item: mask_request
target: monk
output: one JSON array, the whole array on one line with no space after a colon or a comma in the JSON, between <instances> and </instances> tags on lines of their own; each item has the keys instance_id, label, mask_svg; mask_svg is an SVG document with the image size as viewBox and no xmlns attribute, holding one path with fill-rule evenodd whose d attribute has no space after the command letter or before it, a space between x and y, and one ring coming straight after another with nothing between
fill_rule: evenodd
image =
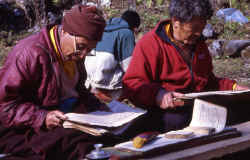
<instances>
[{"instance_id":1,"label":"monk","mask_svg":"<svg viewBox=\"0 0 250 160\"><path fill-rule=\"evenodd\" d=\"M92 148L94 143L113 144L112 137L95 137L73 129L63 129L62 122L68 118L64 114L68 112L85 113L98 109L106 109L106 105L97 100L93 95L88 92L84 86L86 75L83 61L87 53L91 50L96 47L97 42L101 40L105 25L105 21L100 10L93 6L76 5L64 15L61 25L49 25L45 27L39 32L28 37L20 41L9 53L3 66L0 70L0 150L0 154L4 153L10 155L5 159L34 159L38 160L59 159L82 159Z\"/></svg>"}]
</instances>

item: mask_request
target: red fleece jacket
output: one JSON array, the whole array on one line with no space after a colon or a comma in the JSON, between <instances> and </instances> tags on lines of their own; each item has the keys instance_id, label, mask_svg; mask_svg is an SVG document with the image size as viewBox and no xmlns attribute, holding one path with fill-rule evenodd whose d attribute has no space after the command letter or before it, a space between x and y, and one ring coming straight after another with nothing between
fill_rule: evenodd
<instances>
[{"instance_id":1,"label":"red fleece jacket","mask_svg":"<svg viewBox=\"0 0 250 160\"><path fill-rule=\"evenodd\" d=\"M143 38L137 43L128 69L123 78L124 93L132 102L138 105L149 106L156 106L156 96L160 88L163 88L168 91L175 91L184 93L191 92L196 92L212 90L232 90L232 87L235 81L224 78L218 78L213 73L212 59L210 55L206 44L202 40L197 43L195 50L193 54L192 62L190 66L184 61L176 46L170 41L165 32L165 26L170 22L166 20L161 22L152 30L143 36Z\"/></svg>"}]
</instances>

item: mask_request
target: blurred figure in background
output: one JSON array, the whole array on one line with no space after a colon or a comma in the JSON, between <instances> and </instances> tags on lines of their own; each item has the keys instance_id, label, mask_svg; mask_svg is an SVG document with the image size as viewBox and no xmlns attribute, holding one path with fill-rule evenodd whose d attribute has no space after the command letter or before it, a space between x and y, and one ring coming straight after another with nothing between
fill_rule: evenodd
<instances>
[{"instance_id":1,"label":"blurred figure in background","mask_svg":"<svg viewBox=\"0 0 250 160\"><path fill-rule=\"evenodd\" d=\"M122 78L128 67L135 44L135 35L140 25L140 17L137 12L131 10L127 10L119 17L109 19L104 30L103 36L101 41L99 42L94 50L92 50L90 54L86 56L85 61L85 65L87 73L87 79L85 83L86 87L93 93L101 100L105 101L109 101L113 99L120 100L122 93Z\"/></svg>"}]
</instances>

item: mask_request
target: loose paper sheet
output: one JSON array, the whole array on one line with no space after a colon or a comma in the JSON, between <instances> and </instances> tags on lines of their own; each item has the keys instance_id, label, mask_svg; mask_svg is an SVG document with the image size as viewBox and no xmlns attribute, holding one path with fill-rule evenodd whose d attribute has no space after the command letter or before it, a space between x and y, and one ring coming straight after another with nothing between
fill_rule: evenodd
<instances>
[{"instance_id":1,"label":"loose paper sheet","mask_svg":"<svg viewBox=\"0 0 250 160\"><path fill-rule=\"evenodd\" d=\"M67 120L71 121L84 124L100 126L107 127L118 127L123 125L127 123L140 116L141 115L146 113L146 110L143 110L139 108L134 108L127 105L119 102L117 101L113 101L109 103L108 106L112 112L101 111L97 111L86 114L68 113L66 115L69 119Z\"/></svg>"}]
</instances>

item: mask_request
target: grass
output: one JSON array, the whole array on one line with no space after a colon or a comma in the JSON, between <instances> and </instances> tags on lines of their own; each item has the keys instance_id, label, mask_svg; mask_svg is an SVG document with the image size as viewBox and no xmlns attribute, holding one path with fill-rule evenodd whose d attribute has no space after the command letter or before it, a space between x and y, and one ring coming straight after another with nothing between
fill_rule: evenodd
<instances>
[{"instance_id":1,"label":"grass","mask_svg":"<svg viewBox=\"0 0 250 160\"><path fill-rule=\"evenodd\" d=\"M9 51L10 51L15 44L17 44L18 41L26 37L31 34L31 33L24 31L17 33L2 31L0 33L0 66L2 66L4 62L4 60Z\"/></svg>"}]
</instances>

